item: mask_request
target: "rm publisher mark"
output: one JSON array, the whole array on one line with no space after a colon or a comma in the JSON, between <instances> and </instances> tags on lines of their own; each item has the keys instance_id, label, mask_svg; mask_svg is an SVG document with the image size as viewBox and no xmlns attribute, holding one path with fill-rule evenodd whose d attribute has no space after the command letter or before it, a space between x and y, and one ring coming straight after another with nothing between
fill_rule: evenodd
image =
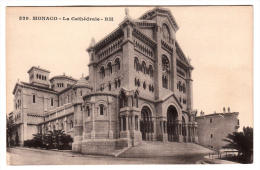
<instances>
[{"instance_id":1,"label":"rm publisher mark","mask_svg":"<svg viewBox=\"0 0 260 170\"><path fill-rule=\"evenodd\" d=\"M60 20L67 21L71 21L69 20L74 21L114 21L114 18L112 17L106 17L102 18L96 17L63 17L47 16L35 16L31 17L25 16L19 16L19 20L31 20L46 21L50 20L51 21Z\"/></svg>"}]
</instances>

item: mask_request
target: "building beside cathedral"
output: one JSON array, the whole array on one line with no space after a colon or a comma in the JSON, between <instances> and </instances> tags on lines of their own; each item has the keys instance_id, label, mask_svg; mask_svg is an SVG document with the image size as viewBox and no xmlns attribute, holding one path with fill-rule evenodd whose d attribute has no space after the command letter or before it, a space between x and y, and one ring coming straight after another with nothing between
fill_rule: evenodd
<instances>
[{"instance_id":1,"label":"building beside cathedral","mask_svg":"<svg viewBox=\"0 0 260 170\"><path fill-rule=\"evenodd\" d=\"M198 115L195 119L198 124L198 130L197 128L198 134L198 139L199 143L205 146L212 148L216 150L221 150L224 145L229 144L222 139L226 139L227 135L232 133L237 131L240 126L239 123L238 115L240 114L237 112L230 112L230 108L228 108L227 113L224 107L223 112L223 113L216 113L205 115L202 112L199 117Z\"/></svg>"},{"instance_id":2,"label":"building beside cathedral","mask_svg":"<svg viewBox=\"0 0 260 170\"><path fill-rule=\"evenodd\" d=\"M87 77L82 76L79 80L65 75L56 76L49 78L49 71L40 67L31 67L28 72L29 78L29 83L23 82L17 82L13 91L14 97L14 107L13 116L18 128L15 136L18 136L20 145L24 145L24 141L32 138L36 132L46 133L50 130L62 129L74 139L72 146L73 151L91 154L109 154L118 150L137 145L140 141L198 142L197 127L195 120L195 113L193 109L192 74L193 67L183 52L176 38L179 27L170 10L157 7L152 10L148 11L137 19L130 18L127 10L125 18L115 30L98 42L93 39L87 49L89 56L89 61L88 65L89 73Z\"/></svg>"}]
</instances>

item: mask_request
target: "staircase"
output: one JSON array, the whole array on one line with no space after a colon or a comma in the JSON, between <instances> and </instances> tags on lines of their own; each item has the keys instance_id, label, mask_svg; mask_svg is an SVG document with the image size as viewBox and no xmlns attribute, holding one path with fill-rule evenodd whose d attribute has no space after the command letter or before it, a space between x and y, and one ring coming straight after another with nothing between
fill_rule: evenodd
<instances>
[{"instance_id":1,"label":"staircase","mask_svg":"<svg viewBox=\"0 0 260 170\"><path fill-rule=\"evenodd\" d=\"M118 156L121 157L129 157L127 158L134 157L163 157L161 156L167 157L179 155L187 155L204 154L213 153L215 152L211 150L202 146L192 143L188 143L168 142L156 142L146 141L142 141L140 144L127 150L120 155Z\"/></svg>"}]
</instances>

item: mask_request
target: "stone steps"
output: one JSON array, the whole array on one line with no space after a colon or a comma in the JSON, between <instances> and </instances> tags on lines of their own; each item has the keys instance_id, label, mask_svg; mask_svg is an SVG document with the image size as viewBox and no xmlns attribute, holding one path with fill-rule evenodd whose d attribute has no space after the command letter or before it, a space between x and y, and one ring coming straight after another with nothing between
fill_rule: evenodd
<instances>
[{"instance_id":1,"label":"stone steps","mask_svg":"<svg viewBox=\"0 0 260 170\"><path fill-rule=\"evenodd\" d=\"M193 143L188 143L168 142L153 142L143 141L138 145L134 147L133 147L122 153L119 157L153 157L170 156L183 155L200 154L204 154L213 153L215 152L209 149Z\"/></svg>"}]
</instances>

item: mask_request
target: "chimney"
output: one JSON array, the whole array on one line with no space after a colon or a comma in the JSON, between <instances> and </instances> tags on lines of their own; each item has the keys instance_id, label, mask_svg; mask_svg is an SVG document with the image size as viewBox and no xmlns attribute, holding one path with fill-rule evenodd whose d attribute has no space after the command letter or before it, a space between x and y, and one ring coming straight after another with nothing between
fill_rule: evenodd
<instances>
[{"instance_id":1,"label":"chimney","mask_svg":"<svg viewBox=\"0 0 260 170\"><path fill-rule=\"evenodd\" d=\"M228 107L228 113L230 113L230 107Z\"/></svg>"},{"instance_id":2,"label":"chimney","mask_svg":"<svg viewBox=\"0 0 260 170\"><path fill-rule=\"evenodd\" d=\"M226 112L225 107L223 107L223 112L225 115Z\"/></svg>"}]
</instances>

